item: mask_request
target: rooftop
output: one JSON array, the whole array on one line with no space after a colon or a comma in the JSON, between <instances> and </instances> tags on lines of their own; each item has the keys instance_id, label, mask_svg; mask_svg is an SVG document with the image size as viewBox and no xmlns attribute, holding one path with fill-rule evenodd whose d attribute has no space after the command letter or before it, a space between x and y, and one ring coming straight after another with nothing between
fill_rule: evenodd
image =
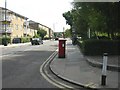
<instances>
[{"instance_id":1,"label":"rooftop","mask_svg":"<svg viewBox=\"0 0 120 90\"><path fill-rule=\"evenodd\" d=\"M25 19L29 19L28 18L15 12L8 9L6 9L8 14L9 13L10 13L20 17ZM0 8L1 10L5 10L5 8L1 7Z\"/></svg>"}]
</instances>

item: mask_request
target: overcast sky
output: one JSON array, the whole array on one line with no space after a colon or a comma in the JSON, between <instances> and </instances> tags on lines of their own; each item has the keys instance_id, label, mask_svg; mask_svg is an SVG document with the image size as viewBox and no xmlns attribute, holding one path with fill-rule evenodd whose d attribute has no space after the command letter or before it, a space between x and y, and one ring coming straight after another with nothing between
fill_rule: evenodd
<instances>
[{"instance_id":1,"label":"overcast sky","mask_svg":"<svg viewBox=\"0 0 120 90\"><path fill-rule=\"evenodd\" d=\"M53 29L56 29L53 31L60 32L58 31L63 31L63 27L67 26L66 25L66 22L64 18L62 17L62 13L66 12L67 11L71 10L72 6L70 2L74 1L72 0L7 0L7 8L19 14L29 18L31 20L38 22L47 26ZM6 1L4 0L0 0L0 7L4 7L5 6L4 2Z\"/></svg>"}]
</instances>

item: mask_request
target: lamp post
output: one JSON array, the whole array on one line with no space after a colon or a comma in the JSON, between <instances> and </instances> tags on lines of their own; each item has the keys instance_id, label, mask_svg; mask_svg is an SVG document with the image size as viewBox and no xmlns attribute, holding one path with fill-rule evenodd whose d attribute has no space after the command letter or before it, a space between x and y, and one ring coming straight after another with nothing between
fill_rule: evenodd
<instances>
[{"instance_id":1,"label":"lamp post","mask_svg":"<svg viewBox=\"0 0 120 90\"><path fill-rule=\"evenodd\" d=\"M5 1L5 37L4 46L7 46L7 35L6 24L7 26L6 17L6 8L7 4L6 0Z\"/></svg>"},{"instance_id":2,"label":"lamp post","mask_svg":"<svg viewBox=\"0 0 120 90\"><path fill-rule=\"evenodd\" d=\"M54 22L53 25L53 32L57 31L56 30L56 26L57 22ZM57 36L54 32L54 39L58 38L57 37Z\"/></svg>"},{"instance_id":3,"label":"lamp post","mask_svg":"<svg viewBox=\"0 0 120 90\"><path fill-rule=\"evenodd\" d=\"M65 28L63 26L63 38L65 38Z\"/></svg>"}]
</instances>

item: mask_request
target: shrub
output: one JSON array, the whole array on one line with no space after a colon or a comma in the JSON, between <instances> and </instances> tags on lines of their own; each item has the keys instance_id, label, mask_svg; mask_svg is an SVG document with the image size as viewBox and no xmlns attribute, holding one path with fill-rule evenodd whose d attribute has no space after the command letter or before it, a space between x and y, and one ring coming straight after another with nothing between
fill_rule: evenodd
<instances>
[{"instance_id":1,"label":"shrub","mask_svg":"<svg viewBox=\"0 0 120 90\"><path fill-rule=\"evenodd\" d=\"M120 40L120 36L117 36L113 39L116 40Z\"/></svg>"},{"instance_id":2,"label":"shrub","mask_svg":"<svg viewBox=\"0 0 120 90\"><path fill-rule=\"evenodd\" d=\"M21 39L21 43L23 43L30 42L30 38L28 37L22 37Z\"/></svg>"},{"instance_id":3,"label":"shrub","mask_svg":"<svg viewBox=\"0 0 120 90\"><path fill-rule=\"evenodd\" d=\"M35 35L35 36L32 37L34 38L39 38L40 36L39 35Z\"/></svg>"},{"instance_id":4,"label":"shrub","mask_svg":"<svg viewBox=\"0 0 120 90\"><path fill-rule=\"evenodd\" d=\"M110 40L110 38L106 36L98 36L98 39L103 40Z\"/></svg>"},{"instance_id":5,"label":"shrub","mask_svg":"<svg viewBox=\"0 0 120 90\"><path fill-rule=\"evenodd\" d=\"M103 53L108 53L110 55L119 55L120 46L119 48L120 41L116 40L87 40L83 41L83 43L78 42L81 43L79 45L82 51L85 55L103 55Z\"/></svg>"},{"instance_id":6,"label":"shrub","mask_svg":"<svg viewBox=\"0 0 120 90\"><path fill-rule=\"evenodd\" d=\"M6 37L2 37L0 42L3 46L4 45L6 40L8 44L9 43L11 42L11 38L9 37L4 38Z\"/></svg>"}]
</instances>

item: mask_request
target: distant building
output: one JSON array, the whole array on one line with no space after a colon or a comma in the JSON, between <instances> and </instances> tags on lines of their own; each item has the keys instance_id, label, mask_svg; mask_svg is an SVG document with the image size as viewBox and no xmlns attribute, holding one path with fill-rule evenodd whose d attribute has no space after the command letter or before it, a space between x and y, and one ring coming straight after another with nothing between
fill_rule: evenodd
<instances>
[{"instance_id":1,"label":"distant building","mask_svg":"<svg viewBox=\"0 0 120 90\"><path fill-rule=\"evenodd\" d=\"M36 21L29 20L28 22L28 26L27 35L31 36L31 37L35 36L36 33L37 35L37 31L39 28L39 23L35 22Z\"/></svg>"},{"instance_id":2,"label":"distant building","mask_svg":"<svg viewBox=\"0 0 120 90\"><path fill-rule=\"evenodd\" d=\"M37 32L37 30L41 28L42 29L46 31L47 33L45 37L46 38L52 38L53 36L53 30L50 28L44 25L34 21L30 20L29 22L28 20L29 26L29 28L27 29L34 30L34 34L31 35L35 35ZM30 33L29 32L29 34L30 34Z\"/></svg>"},{"instance_id":3,"label":"distant building","mask_svg":"<svg viewBox=\"0 0 120 90\"><path fill-rule=\"evenodd\" d=\"M39 28L41 28L47 32L46 36L44 37L49 38L53 38L53 36L54 34L52 29L42 24L39 24Z\"/></svg>"}]
</instances>

